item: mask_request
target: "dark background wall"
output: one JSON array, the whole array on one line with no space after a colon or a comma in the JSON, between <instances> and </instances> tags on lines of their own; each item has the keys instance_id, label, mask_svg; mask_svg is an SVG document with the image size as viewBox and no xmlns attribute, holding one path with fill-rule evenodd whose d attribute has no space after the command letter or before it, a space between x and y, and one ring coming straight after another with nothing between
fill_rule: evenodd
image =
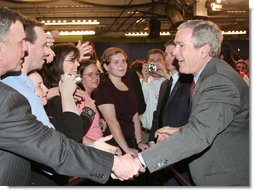
<instances>
[{"instance_id":1,"label":"dark background wall","mask_svg":"<svg viewBox=\"0 0 254 191\"><path fill-rule=\"evenodd\" d=\"M146 59L147 53L150 49L154 48L158 48L164 51L164 42L154 43L129 43L109 42L102 42L104 43L98 42L94 42L98 58L100 58L100 57L105 49L113 46L121 48L128 54L128 63L130 63L135 60L138 59ZM238 57L244 59L248 57L249 55L249 41L246 40L242 41L234 40L230 40L232 41L225 41L231 46L233 53L234 51L234 55L238 55Z\"/></svg>"}]
</instances>

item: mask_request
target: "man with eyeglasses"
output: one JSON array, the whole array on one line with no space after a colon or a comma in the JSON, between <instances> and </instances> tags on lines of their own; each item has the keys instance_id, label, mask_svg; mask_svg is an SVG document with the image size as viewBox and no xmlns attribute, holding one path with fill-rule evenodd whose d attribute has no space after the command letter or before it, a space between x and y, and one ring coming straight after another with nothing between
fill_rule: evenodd
<instances>
[{"instance_id":1,"label":"man with eyeglasses","mask_svg":"<svg viewBox=\"0 0 254 191\"><path fill-rule=\"evenodd\" d=\"M138 174L138 171L142 169L137 160L132 158L130 155L118 156L76 143L70 140L62 134L44 125L35 118L31 113L31 108L27 100L19 92L0 81L0 88L1 92L0 97L1 106L0 123L0 159L1 163L0 178L0 185L9 186L31 185L32 181L31 174L31 162L34 161L49 166L59 173L69 175L89 178L100 183L104 183L108 180L109 176L122 180L126 180ZM0 8L0 48L1 52L0 57L0 75L1 77L8 72L17 72L21 70L21 66L24 60L25 53L28 49L25 39L26 37L23 26L24 16L17 12L4 8Z\"/></svg>"}]
</instances>

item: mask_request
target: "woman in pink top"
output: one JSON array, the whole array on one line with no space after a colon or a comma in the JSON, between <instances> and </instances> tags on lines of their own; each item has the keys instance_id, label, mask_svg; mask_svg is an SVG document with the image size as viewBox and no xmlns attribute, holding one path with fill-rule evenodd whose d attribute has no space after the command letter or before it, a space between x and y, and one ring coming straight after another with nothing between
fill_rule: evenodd
<instances>
[{"instance_id":1,"label":"woman in pink top","mask_svg":"<svg viewBox=\"0 0 254 191\"><path fill-rule=\"evenodd\" d=\"M81 87L80 88L86 91L87 95L85 98L85 101L82 101L80 105L80 109L82 109L85 104L85 102L86 101L90 101L94 99L91 98L93 91L93 90L97 88L100 81L100 73L96 65L96 61L92 60L85 60L87 61L80 62L79 73L82 79ZM104 127L107 125L101 121L100 116L98 111L97 110L92 123L92 124L89 129L89 130L83 138L83 142L84 144L88 144L92 143L96 140L97 140L103 136L102 131L102 126Z\"/></svg>"}]
</instances>

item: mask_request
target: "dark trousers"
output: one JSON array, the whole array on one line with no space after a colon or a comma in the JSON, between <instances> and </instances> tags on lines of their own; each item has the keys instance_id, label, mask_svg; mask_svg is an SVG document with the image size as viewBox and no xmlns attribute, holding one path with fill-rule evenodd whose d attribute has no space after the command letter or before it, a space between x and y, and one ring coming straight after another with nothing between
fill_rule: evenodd
<instances>
[{"instance_id":1,"label":"dark trousers","mask_svg":"<svg viewBox=\"0 0 254 191\"><path fill-rule=\"evenodd\" d=\"M32 174L33 186L60 186L65 185L68 181L69 177L68 176L60 175L56 173L55 173L52 175L47 174L46 172L42 171L42 168L37 167L33 166L32 169Z\"/></svg>"}]
</instances>

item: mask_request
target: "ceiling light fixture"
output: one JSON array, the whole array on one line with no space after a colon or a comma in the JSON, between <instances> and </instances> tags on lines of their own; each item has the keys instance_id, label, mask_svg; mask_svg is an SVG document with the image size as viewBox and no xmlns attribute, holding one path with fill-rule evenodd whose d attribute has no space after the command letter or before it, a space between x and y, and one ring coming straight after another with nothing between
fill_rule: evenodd
<instances>
[{"instance_id":1,"label":"ceiling light fixture","mask_svg":"<svg viewBox=\"0 0 254 191\"><path fill-rule=\"evenodd\" d=\"M148 36L148 32L129 32L124 34L126 35L124 36L128 36L135 37L133 36L137 37L144 36Z\"/></svg>"},{"instance_id":2,"label":"ceiling light fixture","mask_svg":"<svg viewBox=\"0 0 254 191\"><path fill-rule=\"evenodd\" d=\"M124 34L126 35L124 36L131 37L139 37L144 36L142 37L148 36L148 32L129 32ZM160 32L160 36L167 36L171 35L170 32Z\"/></svg>"},{"instance_id":3,"label":"ceiling light fixture","mask_svg":"<svg viewBox=\"0 0 254 191\"><path fill-rule=\"evenodd\" d=\"M160 32L160 36L170 36L171 35L170 32Z\"/></svg>"},{"instance_id":4,"label":"ceiling light fixture","mask_svg":"<svg viewBox=\"0 0 254 191\"><path fill-rule=\"evenodd\" d=\"M216 1L211 3L210 6L212 11L222 11L222 6L223 8L222 4L222 0L216 0Z\"/></svg>"},{"instance_id":5,"label":"ceiling light fixture","mask_svg":"<svg viewBox=\"0 0 254 191\"><path fill-rule=\"evenodd\" d=\"M91 30L87 31L60 31L59 34L60 36L73 35L95 35L95 31Z\"/></svg>"},{"instance_id":6,"label":"ceiling light fixture","mask_svg":"<svg viewBox=\"0 0 254 191\"><path fill-rule=\"evenodd\" d=\"M96 20L74 20L70 21L64 20L46 20L48 21L42 20L41 23L44 23L46 25L97 25L101 23Z\"/></svg>"},{"instance_id":7,"label":"ceiling light fixture","mask_svg":"<svg viewBox=\"0 0 254 191\"><path fill-rule=\"evenodd\" d=\"M222 11L222 5L221 4L211 3L211 7L212 11Z\"/></svg>"},{"instance_id":8,"label":"ceiling light fixture","mask_svg":"<svg viewBox=\"0 0 254 191\"><path fill-rule=\"evenodd\" d=\"M241 31L243 30L239 31L223 31L222 33L225 35L237 35L235 34L240 35L247 34L246 30Z\"/></svg>"}]
</instances>

